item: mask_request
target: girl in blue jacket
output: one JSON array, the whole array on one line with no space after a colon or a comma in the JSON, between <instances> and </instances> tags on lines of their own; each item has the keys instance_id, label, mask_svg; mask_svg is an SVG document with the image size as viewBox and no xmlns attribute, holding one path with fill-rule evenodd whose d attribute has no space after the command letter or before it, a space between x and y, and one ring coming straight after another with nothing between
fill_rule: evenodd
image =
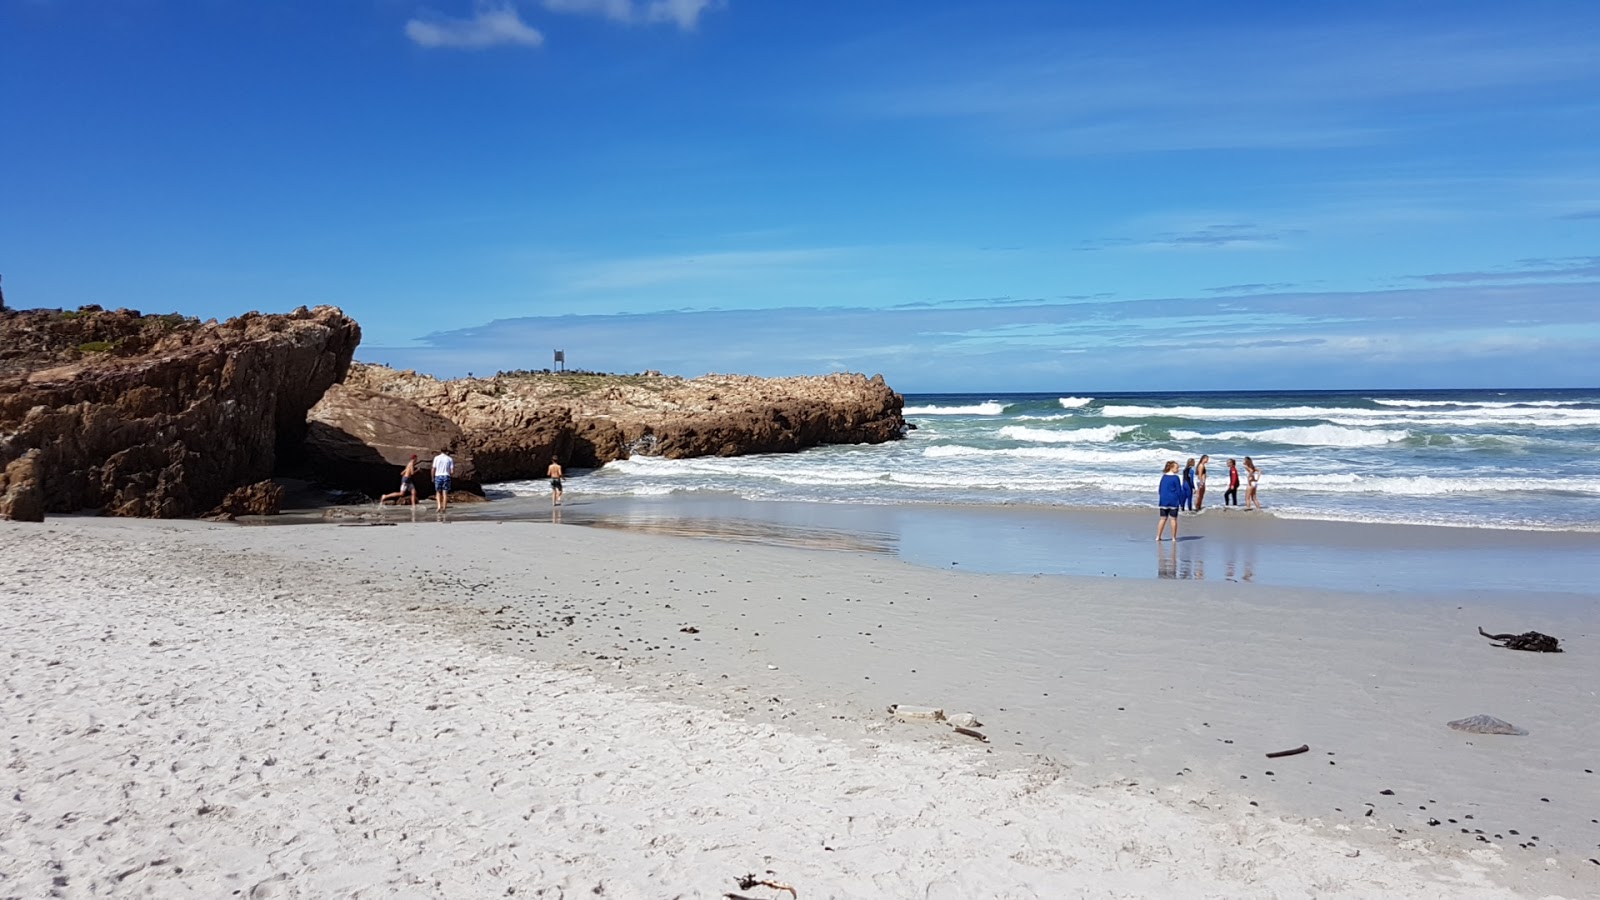
<instances>
[{"instance_id":1,"label":"girl in blue jacket","mask_svg":"<svg viewBox=\"0 0 1600 900\"><path fill-rule=\"evenodd\" d=\"M1179 511L1184 502L1184 489L1179 473L1179 464L1175 461L1168 461L1160 481L1158 498L1159 518L1157 541L1161 541L1169 520L1172 526L1172 541L1176 541L1178 537L1178 519Z\"/></svg>"}]
</instances>

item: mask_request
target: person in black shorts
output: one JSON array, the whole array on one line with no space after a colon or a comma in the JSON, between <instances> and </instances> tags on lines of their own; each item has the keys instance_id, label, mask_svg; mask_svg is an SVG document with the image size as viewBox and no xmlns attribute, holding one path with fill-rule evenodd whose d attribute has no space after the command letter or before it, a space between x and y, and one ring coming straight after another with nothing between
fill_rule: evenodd
<instances>
[{"instance_id":1,"label":"person in black shorts","mask_svg":"<svg viewBox=\"0 0 1600 900\"><path fill-rule=\"evenodd\" d=\"M547 469L547 473L552 491L552 506L561 506L563 493L563 470L558 460L552 459Z\"/></svg>"},{"instance_id":2,"label":"person in black shorts","mask_svg":"<svg viewBox=\"0 0 1600 900\"><path fill-rule=\"evenodd\" d=\"M1175 461L1168 461L1165 466L1160 482L1158 495L1159 519L1157 542L1161 541L1170 520L1172 528L1172 539L1175 543L1178 538L1179 511L1184 501L1184 491L1182 481L1179 475L1179 464Z\"/></svg>"}]
</instances>

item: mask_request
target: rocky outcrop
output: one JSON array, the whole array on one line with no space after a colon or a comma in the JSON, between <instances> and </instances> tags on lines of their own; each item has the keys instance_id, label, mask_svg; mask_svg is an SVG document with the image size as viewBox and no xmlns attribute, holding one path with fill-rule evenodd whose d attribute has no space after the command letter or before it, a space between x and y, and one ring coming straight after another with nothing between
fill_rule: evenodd
<instances>
[{"instance_id":1,"label":"rocky outcrop","mask_svg":"<svg viewBox=\"0 0 1600 900\"><path fill-rule=\"evenodd\" d=\"M589 468L640 453L675 458L793 451L829 443L878 443L899 438L903 434L902 399L879 376L843 375L764 379L747 376L710 375L690 380L658 375L504 374L489 378L442 381L424 375L356 363L344 384L311 411L310 455L336 469L354 459L381 464L388 481L411 452L445 435L429 413L457 427L456 454L470 459L478 482L541 477L552 457L571 467ZM428 421L426 429L412 423Z\"/></svg>"},{"instance_id":2,"label":"rocky outcrop","mask_svg":"<svg viewBox=\"0 0 1600 900\"><path fill-rule=\"evenodd\" d=\"M329 386L344 378L360 336L359 326L334 307L302 308L286 315L248 314L220 323L86 307L74 312L42 310L0 312L0 466L34 449L36 478L47 512L98 509L113 515L163 517L194 515L217 507L234 488L268 479L281 452L298 450L305 436L305 415Z\"/></svg>"},{"instance_id":3,"label":"rocky outcrop","mask_svg":"<svg viewBox=\"0 0 1600 900\"><path fill-rule=\"evenodd\" d=\"M228 494L217 507L204 517L231 520L241 515L263 516L279 514L286 492L284 487L272 481L268 480L235 489Z\"/></svg>"}]
</instances>

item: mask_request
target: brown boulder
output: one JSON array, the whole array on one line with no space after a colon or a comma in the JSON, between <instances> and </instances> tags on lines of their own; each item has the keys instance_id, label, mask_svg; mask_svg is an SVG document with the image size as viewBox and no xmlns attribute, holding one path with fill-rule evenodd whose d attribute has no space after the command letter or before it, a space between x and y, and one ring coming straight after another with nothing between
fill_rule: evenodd
<instances>
[{"instance_id":1,"label":"brown boulder","mask_svg":"<svg viewBox=\"0 0 1600 900\"><path fill-rule=\"evenodd\" d=\"M0 312L0 429L0 463L8 463L30 449L38 449L38 477L47 511L98 509L113 515L168 517L191 515L216 507L233 488L270 478L280 452L298 450L305 433L305 413L330 385L344 377L360 335L359 326L334 307L302 308L285 315L247 314L219 324L171 316L145 316L126 310L107 312L87 307L74 313L47 310Z\"/></svg>"},{"instance_id":2,"label":"brown boulder","mask_svg":"<svg viewBox=\"0 0 1600 900\"><path fill-rule=\"evenodd\" d=\"M414 481L419 497L432 495L431 461L441 449L451 449L456 462L453 486L463 490L481 492L474 455L465 448L461 429L451 420L410 400L344 384L333 385L307 415L306 461L319 481L356 490L375 497L398 489L401 471L414 453L419 467Z\"/></svg>"},{"instance_id":3,"label":"brown boulder","mask_svg":"<svg viewBox=\"0 0 1600 900\"><path fill-rule=\"evenodd\" d=\"M277 515L281 508L286 491L283 487L269 480L234 489L229 493L217 507L207 514L206 518L232 519L240 515Z\"/></svg>"},{"instance_id":4,"label":"brown boulder","mask_svg":"<svg viewBox=\"0 0 1600 900\"><path fill-rule=\"evenodd\" d=\"M43 492L39 483L37 467L38 451L31 451L12 461L0 473L0 518L17 521L44 522L45 510Z\"/></svg>"}]
</instances>

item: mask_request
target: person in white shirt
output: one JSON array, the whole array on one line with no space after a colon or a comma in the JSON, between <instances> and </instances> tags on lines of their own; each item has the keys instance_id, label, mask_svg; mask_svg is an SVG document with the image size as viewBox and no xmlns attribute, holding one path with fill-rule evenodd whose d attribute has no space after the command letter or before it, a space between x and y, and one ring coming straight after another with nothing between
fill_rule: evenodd
<instances>
[{"instance_id":1,"label":"person in white shirt","mask_svg":"<svg viewBox=\"0 0 1600 900\"><path fill-rule=\"evenodd\" d=\"M454 461L447 450L441 450L432 462L432 470L437 510L443 512L448 506L454 465Z\"/></svg>"}]
</instances>

